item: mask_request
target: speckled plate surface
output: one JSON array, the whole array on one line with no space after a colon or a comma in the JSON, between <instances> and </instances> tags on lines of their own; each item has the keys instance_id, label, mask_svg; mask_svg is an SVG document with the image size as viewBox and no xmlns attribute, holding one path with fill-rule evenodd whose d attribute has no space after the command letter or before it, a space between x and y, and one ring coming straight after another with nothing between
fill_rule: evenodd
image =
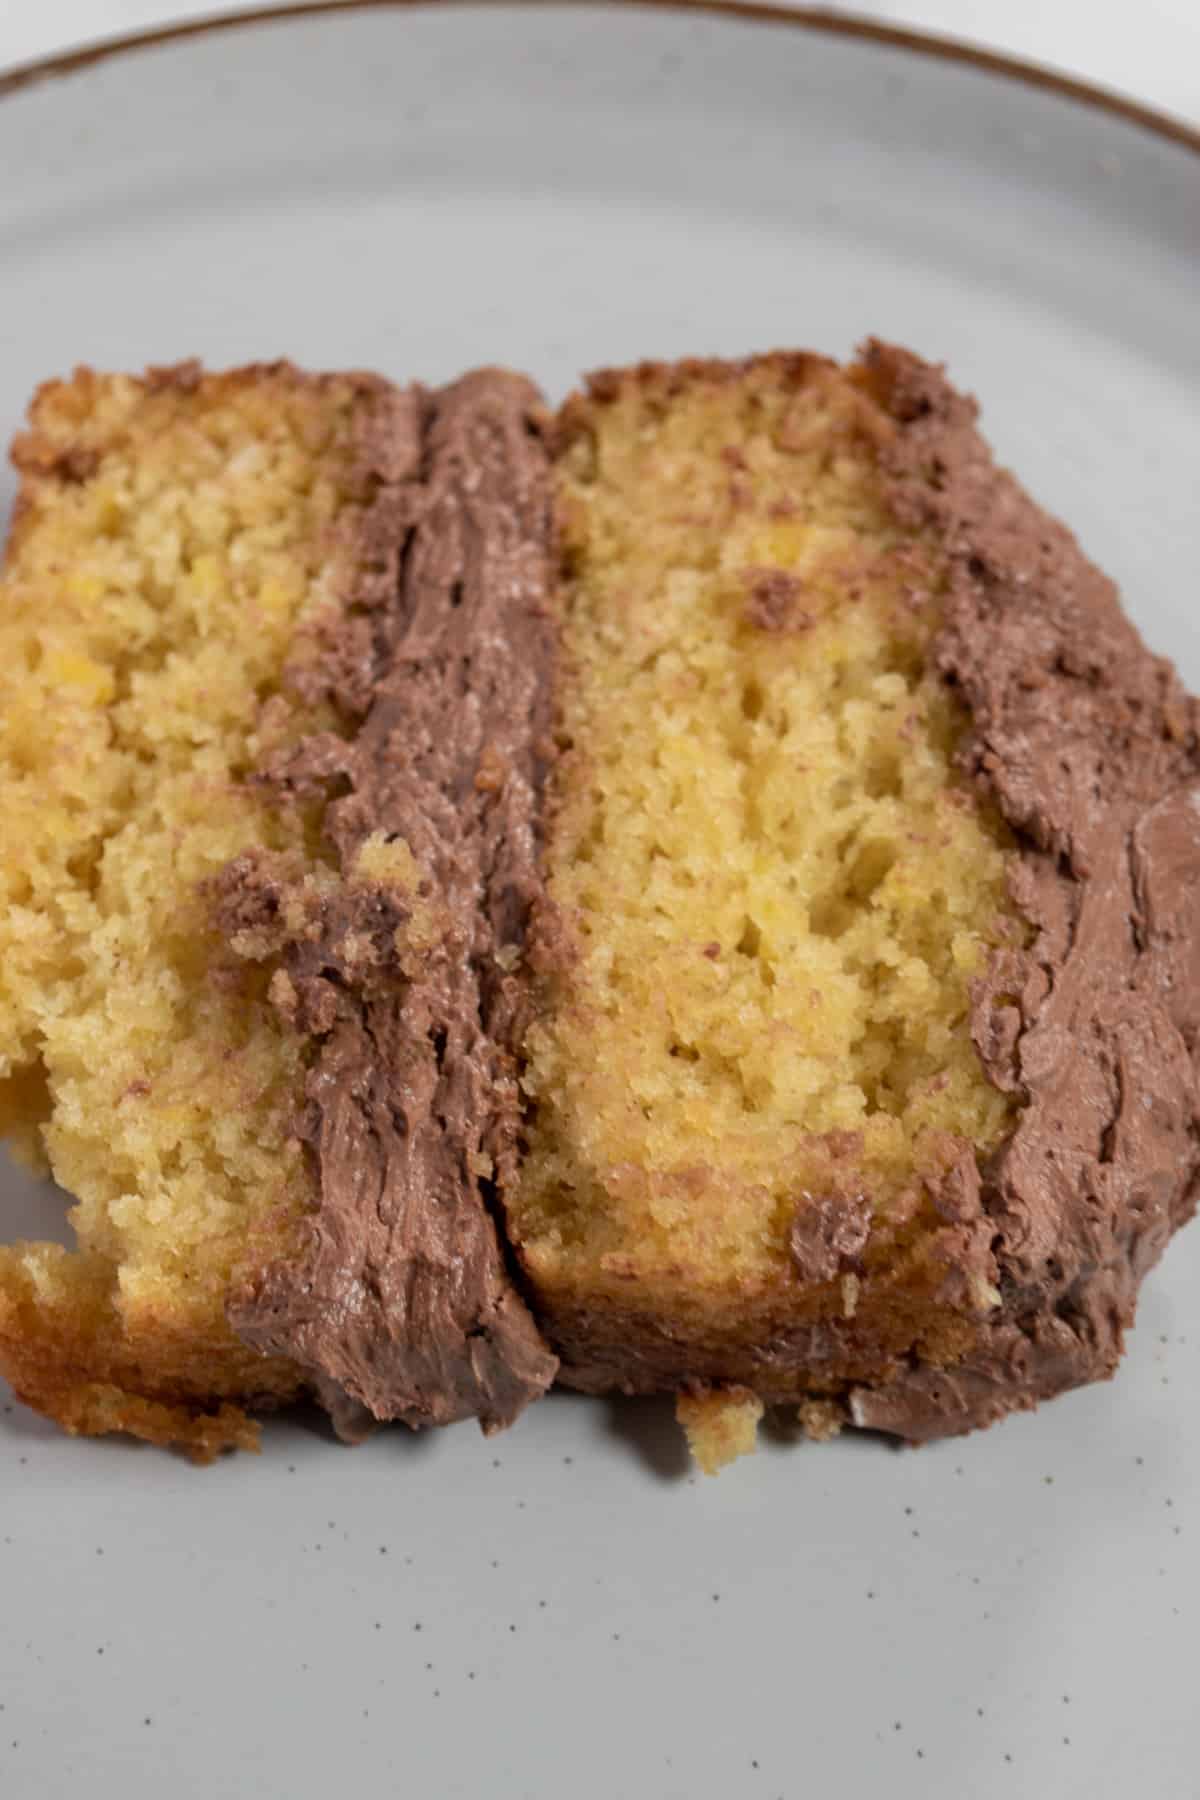
<instances>
[{"instance_id":1,"label":"speckled plate surface","mask_svg":"<svg viewBox=\"0 0 1200 1800\"><path fill-rule=\"evenodd\" d=\"M0 1411L0 1792L14 1800L310 1795L788 1797L805 1794L1181 1800L1196 1793L1200 1431L1200 1228L1192 1228L1150 1282L1122 1376L981 1436L909 1454L865 1438L819 1447L776 1440L713 1483L692 1478L665 1409L552 1397L503 1439L390 1433L351 1453L303 1420L271 1425L263 1452L206 1470L124 1443L71 1443L16 1406ZM1200 683L1198 449L1200 160L1182 135L978 64L840 30L683 10L375 6L184 36L10 88L0 103L0 436L12 434L34 381L81 360L122 368L198 352L216 364L274 355L439 379L482 359L528 367L558 397L582 367L636 357L808 344L842 355L870 329L933 353L982 396L992 441L1118 578L1148 638ZM62 1230L62 1199L2 1172L5 1235Z\"/></svg>"}]
</instances>

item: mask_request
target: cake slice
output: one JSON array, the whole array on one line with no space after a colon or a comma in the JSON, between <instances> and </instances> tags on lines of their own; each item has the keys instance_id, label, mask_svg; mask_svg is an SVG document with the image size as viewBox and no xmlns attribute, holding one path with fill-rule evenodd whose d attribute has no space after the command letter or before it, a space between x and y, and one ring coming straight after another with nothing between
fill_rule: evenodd
<instances>
[{"instance_id":1,"label":"cake slice","mask_svg":"<svg viewBox=\"0 0 1200 1800\"><path fill-rule=\"evenodd\" d=\"M846 371L804 355L602 374L561 415L557 467L564 531L564 758L558 771L547 878L575 952L547 981L527 1046L531 1142L510 1227L564 1382L590 1391L675 1389L700 1460L714 1464L742 1447L764 1402L792 1402L817 1436L848 1422L920 1439L979 1425L1115 1368L1140 1278L1196 1203L1196 1049L1200 1010L1200 795L1196 705L1123 617L1113 587L990 458L969 403L915 357L874 344Z\"/></svg>"},{"instance_id":2,"label":"cake slice","mask_svg":"<svg viewBox=\"0 0 1200 1800\"><path fill-rule=\"evenodd\" d=\"M0 592L0 780L6 825L0 933L0 1101L9 1130L74 1196L78 1252L29 1243L0 1251L0 1366L20 1396L75 1432L121 1430L207 1454L257 1437L249 1413L319 1390L351 1430L367 1398L381 1417L506 1421L551 1380L555 1364L509 1278L490 1205L513 1160L524 941L539 894L535 851L547 699L548 470L532 387L509 375L479 374L435 396L366 377L308 377L283 364L212 377L187 364L137 380L81 373L40 390L14 456L23 480ZM307 1310L280 1300L279 1267L304 1280ZM331 1316L343 1331L324 1355L316 1343ZM296 951L268 959L290 932Z\"/></svg>"},{"instance_id":3,"label":"cake slice","mask_svg":"<svg viewBox=\"0 0 1200 1800\"><path fill-rule=\"evenodd\" d=\"M1141 1277L1194 1206L1199 832L1196 706L1125 621L1111 586L990 459L968 402L909 354L873 344L847 369L807 354L641 368L599 376L552 421L522 378L486 370L436 392L275 367L210 377L189 366L136 380L85 375L41 391L17 456L23 487L0 594L5 890L0 908L0 1100L10 1134L75 1194L79 1253L33 1244L0 1251L0 1366L20 1395L75 1431L123 1430L206 1453L253 1439L252 1413L311 1393L351 1438L377 1421L508 1423L556 1377L585 1391L672 1392L703 1467L749 1448L764 1404L794 1405L813 1436L856 1423L916 1440L981 1424L1114 1368Z\"/></svg>"}]
</instances>

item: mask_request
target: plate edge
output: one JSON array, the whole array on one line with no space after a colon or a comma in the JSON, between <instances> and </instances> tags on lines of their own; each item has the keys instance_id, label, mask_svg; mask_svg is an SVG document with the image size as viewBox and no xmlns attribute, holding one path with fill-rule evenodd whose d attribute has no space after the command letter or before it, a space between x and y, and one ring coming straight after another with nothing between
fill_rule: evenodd
<instances>
[{"instance_id":1,"label":"plate edge","mask_svg":"<svg viewBox=\"0 0 1200 1800\"><path fill-rule=\"evenodd\" d=\"M1120 119L1200 157L1200 130L1169 114L1041 64L941 34L900 27L822 6L783 7L768 0L622 0L623 6L649 12L667 12L778 25L881 45L937 60L948 61L1044 91ZM0 71L0 101L43 83L80 74L120 56L237 29L349 12L428 10L468 4L533 8L612 10L596 0L297 0L282 6L256 6L246 11L217 14L110 37Z\"/></svg>"}]
</instances>

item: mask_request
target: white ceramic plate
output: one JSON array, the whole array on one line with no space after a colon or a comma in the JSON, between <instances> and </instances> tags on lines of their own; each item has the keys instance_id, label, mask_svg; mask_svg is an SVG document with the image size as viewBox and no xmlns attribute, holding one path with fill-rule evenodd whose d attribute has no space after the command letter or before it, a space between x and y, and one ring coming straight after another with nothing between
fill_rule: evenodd
<instances>
[{"instance_id":1,"label":"white ceramic plate","mask_svg":"<svg viewBox=\"0 0 1200 1800\"><path fill-rule=\"evenodd\" d=\"M713 1483L692 1478L665 1409L553 1397L492 1443L466 1427L418 1440L399 1430L351 1453L302 1420L269 1426L264 1452L206 1470L123 1442L68 1442L17 1406L0 1415L0 1793L28 1797L306 1796L687 1797L849 1795L1178 1799L1196 1794L1197 1533L1200 1229L1152 1277L1121 1378L976 1437L909 1454L865 1438L819 1447L773 1442ZM484 359L528 367L557 397L584 367L631 358L807 344L842 355L869 329L926 349L982 395L993 442L1119 579L1146 634L1197 682L1200 145L1076 94L886 37L691 10L371 7L171 38L8 90L0 116L0 435L16 430L32 383L80 360L118 369L198 353L216 364L287 353L304 363L439 378ZM61 1201L6 1175L5 1234L62 1229Z\"/></svg>"}]
</instances>

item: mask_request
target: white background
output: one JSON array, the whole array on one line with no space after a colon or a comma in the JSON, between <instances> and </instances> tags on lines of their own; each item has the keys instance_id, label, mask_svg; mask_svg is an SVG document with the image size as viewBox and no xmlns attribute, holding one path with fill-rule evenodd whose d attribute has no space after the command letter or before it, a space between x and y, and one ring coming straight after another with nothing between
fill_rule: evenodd
<instances>
[{"instance_id":1,"label":"white background","mask_svg":"<svg viewBox=\"0 0 1200 1800\"><path fill-rule=\"evenodd\" d=\"M832 8L879 20L940 32L1031 59L1125 93L1200 126L1200 0L923 0L863 0L853 8ZM180 0L0 0L0 67L32 59L97 38L231 9Z\"/></svg>"}]
</instances>

